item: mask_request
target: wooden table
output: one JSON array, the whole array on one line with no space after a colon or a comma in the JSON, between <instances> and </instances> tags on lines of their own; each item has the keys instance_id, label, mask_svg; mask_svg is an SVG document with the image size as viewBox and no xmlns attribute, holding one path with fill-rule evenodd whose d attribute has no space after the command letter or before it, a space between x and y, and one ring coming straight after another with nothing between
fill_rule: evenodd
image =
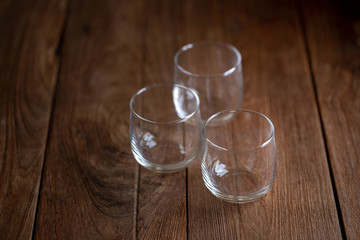
<instances>
[{"instance_id":1,"label":"wooden table","mask_svg":"<svg viewBox=\"0 0 360 240\"><path fill-rule=\"evenodd\" d=\"M219 0L73 0L2 0L0 6L0 239L264 239L360 239L360 3L355 0L342 1L280 0L271 1ZM154 83L172 81L174 53L184 44L201 40L223 41L234 45L242 52L244 79L244 107L262 112L270 117L275 126L278 158L277 176L272 190L261 200L245 205L230 204L217 199L205 188L201 176L199 157L188 169L176 173L163 175L151 172L138 165L131 154L128 131L130 97L141 87Z\"/></svg>"}]
</instances>

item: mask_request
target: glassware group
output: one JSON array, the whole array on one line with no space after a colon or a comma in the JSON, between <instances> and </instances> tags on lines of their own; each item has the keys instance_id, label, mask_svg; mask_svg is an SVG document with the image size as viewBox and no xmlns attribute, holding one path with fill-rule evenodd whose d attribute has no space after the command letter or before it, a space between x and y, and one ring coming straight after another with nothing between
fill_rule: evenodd
<instances>
[{"instance_id":1,"label":"glassware group","mask_svg":"<svg viewBox=\"0 0 360 240\"><path fill-rule=\"evenodd\" d=\"M175 67L173 84L157 84L141 89L130 100L130 135L131 147L134 157L139 164L151 170L163 173L168 172L178 171L188 166L197 156L201 148L201 166L204 183L213 195L223 200L236 203L244 203L253 201L268 193L273 183L276 172L276 149L274 127L271 121L265 115L253 111L240 109L243 92L243 82L241 60L241 55L235 47L227 44L215 42L202 42L185 45L177 52L174 58Z\"/></svg>"}]
</instances>

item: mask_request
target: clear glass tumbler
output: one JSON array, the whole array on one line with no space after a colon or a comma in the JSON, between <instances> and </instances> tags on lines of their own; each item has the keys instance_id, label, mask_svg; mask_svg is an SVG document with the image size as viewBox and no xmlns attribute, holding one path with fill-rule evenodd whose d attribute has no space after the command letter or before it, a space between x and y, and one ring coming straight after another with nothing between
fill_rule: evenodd
<instances>
[{"instance_id":1,"label":"clear glass tumbler","mask_svg":"<svg viewBox=\"0 0 360 240\"><path fill-rule=\"evenodd\" d=\"M198 96L194 90L183 86L177 85L159 84L144 88L139 91L131 98L130 105L130 134L131 148L134 156L138 163L151 170L159 172L170 172L179 170L187 166L196 157L200 150L200 142L201 120Z\"/></svg>"},{"instance_id":2,"label":"clear glass tumbler","mask_svg":"<svg viewBox=\"0 0 360 240\"><path fill-rule=\"evenodd\" d=\"M243 94L243 79L241 61L241 55L237 49L230 45L218 42L201 42L197 43L190 43L181 48L176 54L174 58L175 69L174 74L174 82L195 89L198 93L201 104L200 108L203 121L215 113L223 110L237 108L241 106ZM229 116L222 116L225 118ZM218 118L217 120L224 120Z\"/></svg>"},{"instance_id":3,"label":"clear glass tumbler","mask_svg":"<svg viewBox=\"0 0 360 240\"><path fill-rule=\"evenodd\" d=\"M247 110L241 110L229 110L218 113L212 116L205 122L202 132L202 172L204 181L207 188L217 197L226 201L237 203L244 203L254 201L267 193L270 189L275 178L277 157L274 131L274 127L271 121L263 114ZM228 115L232 115L232 118L222 124L212 125L211 122Z\"/></svg>"}]
</instances>

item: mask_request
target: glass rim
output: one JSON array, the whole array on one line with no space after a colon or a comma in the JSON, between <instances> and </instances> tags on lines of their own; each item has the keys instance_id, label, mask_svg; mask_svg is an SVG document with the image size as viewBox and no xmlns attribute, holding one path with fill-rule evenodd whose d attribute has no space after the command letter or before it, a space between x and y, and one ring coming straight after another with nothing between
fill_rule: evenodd
<instances>
[{"instance_id":1,"label":"glass rim","mask_svg":"<svg viewBox=\"0 0 360 240\"><path fill-rule=\"evenodd\" d=\"M174 57L174 61L175 67L181 71L182 72L190 76L198 78L208 78L225 77L229 75L234 72L236 68L240 66L242 61L242 57L240 53L237 48L236 48L232 45L226 43L214 41L203 41L199 42L189 43L180 48L176 53ZM233 52L234 52L237 58L237 59L236 63L225 71L221 73L217 74L204 75L200 75L195 73L193 73L183 68L179 63L178 59L181 54L188 50L201 45L218 45L229 49Z\"/></svg>"},{"instance_id":2,"label":"glass rim","mask_svg":"<svg viewBox=\"0 0 360 240\"><path fill-rule=\"evenodd\" d=\"M274 137L276 135L274 134L275 130L274 126L271 120L265 115L259 112L253 111L254 110L242 109L228 109L230 110L226 110L218 112L209 117L204 123L202 129L202 138L206 140L207 143L216 148L219 150L227 152L233 152L244 153L254 151L263 148L269 144ZM266 121L269 125L271 130L271 133L269 137L264 141L260 144L254 147L246 149L230 149L223 147L220 146L212 142L206 135L206 131L205 129L210 121L218 116L224 113L250 113L261 117L266 120Z\"/></svg>"},{"instance_id":3,"label":"glass rim","mask_svg":"<svg viewBox=\"0 0 360 240\"><path fill-rule=\"evenodd\" d=\"M173 84L162 83L158 84L155 84L147 86L142 88L138 91L131 97L130 104L130 112L132 113L138 118L144 121L155 124L163 124L167 125L168 124L172 124L181 123L186 121L192 117L199 109L200 105L200 101L199 97L194 89L178 84ZM196 101L196 105L195 109L191 113L186 115L186 117L175 120L161 122L163 121L156 121L145 118L135 111L133 107L134 99L139 96L143 93L151 89L157 88L161 88L162 87L167 87L171 88L178 87L182 89L184 89L192 93L195 97Z\"/></svg>"}]
</instances>

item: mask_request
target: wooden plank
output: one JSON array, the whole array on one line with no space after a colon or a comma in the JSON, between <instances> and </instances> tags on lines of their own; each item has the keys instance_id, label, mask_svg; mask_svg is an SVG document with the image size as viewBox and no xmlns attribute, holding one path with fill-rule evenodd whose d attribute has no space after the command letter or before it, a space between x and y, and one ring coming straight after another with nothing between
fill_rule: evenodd
<instances>
[{"instance_id":1,"label":"wooden plank","mask_svg":"<svg viewBox=\"0 0 360 240\"><path fill-rule=\"evenodd\" d=\"M188 0L183 3L183 6L185 27L183 35L186 37L186 43L196 42L201 41L226 41L226 33L224 27L223 2L219 0L198 0L194 1Z\"/></svg>"},{"instance_id":2,"label":"wooden plank","mask_svg":"<svg viewBox=\"0 0 360 240\"><path fill-rule=\"evenodd\" d=\"M225 40L235 45L242 52L245 79L243 108L247 108L262 112L269 116L275 125L278 157L278 169L274 187L267 196L256 202L239 206L222 202L209 195L208 191L204 189L202 181L196 174L197 169L189 169L189 239L223 238L234 239L340 239L341 235L322 136L316 101L308 67L305 50L294 3L287 1L236 1L228 0L218 10L223 9L222 16L224 23ZM196 29L200 31L212 31L213 25L202 24ZM191 16L186 22L203 22L196 19L203 15ZM207 231L197 231L205 227ZM204 34L205 37L212 34ZM187 30L193 32L197 30Z\"/></svg>"},{"instance_id":3,"label":"wooden plank","mask_svg":"<svg viewBox=\"0 0 360 240\"><path fill-rule=\"evenodd\" d=\"M0 31L2 36L0 40L0 217L0 239L30 239L32 235L41 176L53 98L59 63L59 58L56 52L63 26L66 12L66 0L60 1L6 1L0 2Z\"/></svg>"},{"instance_id":4,"label":"wooden plank","mask_svg":"<svg viewBox=\"0 0 360 240\"><path fill-rule=\"evenodd\" d=\"M287 1L278 1L270 3L266 1L262 1L236 5L235 1L230 1L227 8L231 10L235 6L244 10L243 14L235 13L228 15L228 23L239 21L244 29L233 29L232 40L241 46L245 46L243 52L244 59L248 59L248 63L243 68L248 77L244 85L249 87L249 91L245 94L244 107L255 109L268 115L275 125L278 156L278 171L274 188L263 202L256 202L254 206L246 205L239 208L242 219L248 223L244 225L242 235L265 236L272 238L295 239L337 239L341 237L324 146L314 93L306 60L305 50L294 3ZM252 221L246 220L257 214L261 217Z\"/></svg>"},{"instance_id":5,"label":"wooden plank","mask_svg":"<svg viewBox=\"0 0 360 240\"><path fill-rule=\"evenodd\" d=\"M355 1L319 1L315 3L310 1L301 1L304 17L304 21L312 66L324 128L329 157L339 201L343 223L345 228L345 234L348 239L360 239L360 134L360 3Z\"/></svg>"},{"instance_id":6,"label":"wooden plank","mask_svg":"<svg viewBox=\"0 0 360 240\"><path fill-rule=\"evenodd\" d=\"M187 233L186 229L187 225L186 218L186 179L185 170L176 173L162 174L152 172L140 166L139 171L139 180L137 228L137 239L186 239ZM179 47L178 40L179 36L177 34L181 26L181 12L179 7L182 1L174 1L161 0L157 1L147 1L145 57L143 84L145 86L157 83L173 83L173 57L176 51Z\"/></svg>"},{"instance_id":7,"label":"wooden plank","mask_svg":"<svg viewBox=\"0 0 360 240\"><path fill-rule=\"evenodd\" d=\"M50 136L48 152L45 164L35 236L36 239L132 239L134 235L134 218L136 194L136 165L130 150L129 135L129 103L131 95L140 87L143 52L144 1L116 1L78 0L71 3L64 41L63 56L59 81L56 94L53 125Z\"/></svg>"},{"instance_id":8,"label":"wooden plank","mask_svg":"<svg viewBox=\"0 0 360 240\"><path fill-rule=\"evenodd\" d=\"M188 169L188 239L240 239L240 217L237 205L218 200L210 192L205 186L203 182L201 170L201 162L200 155ZM225 15L223 1L218 0L204 1L186 1L184 10L185 22L186 26L185 33L187 43L202 41L216 41L232 43L228 41L224 23ZM219 137L223 137L219 132ZM224 138L232 139L227 137Z\"/></svg>"}]
</instances>

